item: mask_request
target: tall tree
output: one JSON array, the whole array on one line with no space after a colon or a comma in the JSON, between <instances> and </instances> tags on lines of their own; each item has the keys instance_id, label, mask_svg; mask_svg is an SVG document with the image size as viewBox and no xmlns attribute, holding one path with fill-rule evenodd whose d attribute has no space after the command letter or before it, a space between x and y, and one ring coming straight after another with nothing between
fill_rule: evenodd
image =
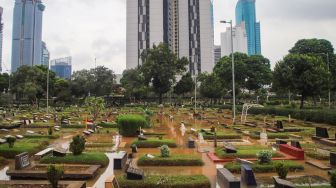
<instances>
[{"instance_id":1,"label":"tall tree","mask_svg":"<svg viewBox=\"0 0 336 188\"><path fill-rule=\"evenodd\" d=\"M60 78L56 78L54 89L54 95L56 98L56 100L55 101L59 103L64 103L71 102L71 91L70 82L67 80Z\"/></svg>"},{"instance_id":2,"label":"tall tree","mask_svg":"<svg viewBox=\"0 0 336 188\"><path fill-rule=\"evenodd\" d=\"M213 74L203 74L199 76L199 80L201 81L200 90L201 95L204 97L211 99L211 100L220 98L223 94L224 90L221 83L220 78L216 76L218 75L211 73Z\"/></svg>"},{"instance_id":3,"label":"tall tree","mask_svg":"<svg viewBox=\"0 0 336 188\"><path fill-rule=\"evenodd\" d=\"M304 108L304 100L308 97L313 97L321 93L323 88L327 82L328 74L327 67L321 58L316 57L307 55L297 54L288 54L284 59L284 60L277 63L274 70L274 79L276 86L279 89L283 88L288 89L297 93L301 95L301 103L300 108Z\"/></svg>"},{"instance_id":4,"label":"tall tree","mask_svg":"<svg viewBox=\"0 0 336 188\"><path fill-rule=\"evenodd\" d=\"M185 93L191 92L194 86L195 85L191 75L192 74L188 73L184 75L183 75L180 81L178 82L177 83L175 87L174 88L174 93L178 95L183 95L183 97Z\"/></svg>"},{"instance_id":5,"label":"tall tree","mask_svg":"<svg viewBox=\"0 0 336 188\"><path fill-rule=\"evenodd\" d=\"M186 65L188 65L188 61L186 58L178 59L175 54L171 51L167 45L161 42L158 46L154 45L152 49L149 49L143 52L142 57L143 64L140 69L143 74L145 79L145 83L151 85L153 90L159 97L159 102L162 103L163 95L169 91L175 81L176 75L183 73L186 69Z\"/></svg>"},{"instance_id":6,"label":"tall tree","mask_svg":"<svg viewBox=\"0 0 336 188\"><path fill-rule=\"evenodd\" d=\"M128 97L133 97L137 99L143 98L146 97L146 96L148 92L148 87L145 85L144 78L140 70L141 69L135 68L137 69L129 69L124 71L122 79L120 81L122 85L126 91L125 95Z\"/></svg>"},{"instance_id":7,"label":"tall tree","mask_svg":"<svg viewBox=\"0 0 336 188\"><path fill-rule=\"evenodd\" d=\"M5 73L1 74L0 72L0 93L3 92L7 92L9 88L9 79L10 77L8 73Z\"/></svg>"}]
</instances>

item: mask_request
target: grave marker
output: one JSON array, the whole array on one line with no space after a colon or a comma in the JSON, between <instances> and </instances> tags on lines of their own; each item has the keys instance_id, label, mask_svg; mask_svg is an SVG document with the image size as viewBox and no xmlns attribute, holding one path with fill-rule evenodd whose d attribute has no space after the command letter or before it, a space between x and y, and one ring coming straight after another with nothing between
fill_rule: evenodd
<instances>
[{"instance_id":1,"label":"grave marker","mask_svg":"<svg viewBox=\"0 0 336 188\"><path fill-rule=\"evenodd\" d=\"M316 136L318 137L325 138L329 138L329 136L327 128L317 127L316 128Z\"/></svg>"},{"instance_id":2,"label":"grave marker","mask_svg":"<svg viewBox=\"0 0 336 188\"><path fill-rule=\"evenodd\" d=\"M291 142L291 146L295 147L296 148L302 149L302 148L299 141L295 140L292 140Z\"/></svg>"},{"instance_id":3,"label":"grave marker","mask_svg":"<svg viewBox=\"0 0 336 188\"><path fill-rule=\"evenodd\" d=\"M29 155L27 152L23 152L25 153L22 153L18 155L15 156L15 170L20 170L25 168L29 166L30 166Z\"/></svg>"},{"instance_id":4,"label":"grave marker","mask_svg":"<svg viewBox=\"0 0 336 188\"><path fill-rule=\"evenodd\" d=\"M331 152L330 155L330 165L335 166L336 166L336 152Z\"/></svg>"},{"instance_id":5,"label":"grave marker","mask_svg":"<svg viewBox=\"0 0 336 188\"><path fill-rule=\"evenodd\" d=\"M239 179L234 176L230 171L225 168L219 168L221 169L217 169L217 182L220 187L227 188L240 188L240 183Z\"/></svg>"},{"instance_id":6,"label":"grave marker","mask_svg":"<svg viewBox=\"0 0 336 188\"><path fill-rule=\"evenodd\" d=\"M252 169L249 165L245 164L242 164L241 167L241 181L248 186L257 186L257 184L254 173L253 173Z\"/></svg>"}]
</instances>

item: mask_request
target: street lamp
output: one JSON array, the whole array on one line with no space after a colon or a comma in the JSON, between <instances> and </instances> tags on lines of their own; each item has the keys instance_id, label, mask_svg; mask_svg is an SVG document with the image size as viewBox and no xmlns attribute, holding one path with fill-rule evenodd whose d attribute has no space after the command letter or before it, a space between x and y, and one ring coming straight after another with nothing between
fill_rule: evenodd
<instances>
[{"instance_id":1,"label":"street lamp","mask_svg":"<svg viewBox=\"0 0 336 188\"><path fill-rule=\"evenodd\" d=\"M235 87L235 74L234 57L233 40L233 31L232 20L228 21L220 21L220 23L229 24L230 24L231 30L231 48L232 64L232 83L233 87L232 85L233 101L233 124L235 124L236 114L236 106L235 102L236 104Z\"/></svg>"},{"instance_id":2,"label":"street lamp","mask_svg":"<svg viewBox=\"0 0 336 188\"><path fill-rule=\"evenodd\" d=\"M47 72L48 70L47 75L47 116L49 113L49 73L50 69L49 71L50 67L50 63L48 61L48 67Z\"/></svg>"},{"instance_id":3,"label":"street lamp","mask_svg":"<svg viewBox=\"0 0 336 188\"><path fill-rule=\"evenodd\" d=\"M197 75L195 75L193 76L195 80L195 84L194 97L195 104L194 105L194 113L196 113L197 103Z\"/></svg>"}]
</instances>

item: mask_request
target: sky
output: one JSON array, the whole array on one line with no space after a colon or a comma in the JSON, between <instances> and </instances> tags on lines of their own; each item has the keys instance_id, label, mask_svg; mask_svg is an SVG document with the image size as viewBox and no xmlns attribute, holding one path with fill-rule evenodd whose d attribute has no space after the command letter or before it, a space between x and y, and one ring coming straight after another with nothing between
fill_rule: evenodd
<instances>
[{"instance_id":1,"label":"sky","mask_svg":"<svg viewBox=\"0 0 336 188\"><path fill-rule=\"evenodd\" d=\"M126 0L42 0L46 7L43 20L43 41L45 41L51 54L51 59L72 56L73 70L77 70L93 68L96 66L104 66L113 70L118 74L122 73L126 66ZM262 54L271 60L273 66L287 54L289 49L294 46L296 41L303 38L321 38L329 40L336 47L336 0L257 0L256 4L257 18L261 23ZM0 0L0 4L4 9L4 20L3 69L10 70L11 52L12 15L13 15L14 0ZM235 6L238 0L214 0L215 35L215 44L220 44L220 32L225 31L225 25L219 23L220 20L234 20L235 16Z\"/></svg>"}]
</instances>

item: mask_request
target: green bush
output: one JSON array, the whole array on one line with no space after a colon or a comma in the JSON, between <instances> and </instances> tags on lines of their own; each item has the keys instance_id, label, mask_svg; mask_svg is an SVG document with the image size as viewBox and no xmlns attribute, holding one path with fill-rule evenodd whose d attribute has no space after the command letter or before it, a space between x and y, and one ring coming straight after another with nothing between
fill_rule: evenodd
<instances>
[{"instance_id":1,"label":"green bush","mask_svg":"<svg viewBox=\"0 0 336 188\"><path fill-rule=\"evenodd\" d=\"M333 188L336 188L336 171L333 171L331 174L330 179L330 183Z\"/></svg>"},{"instance_id":2,"label":"green bush","mask_svg":"<svg viewBox=\"0 0 336 188\"><path fill-rule=\"evenodd\" d=\"M282 161L272 161L272 162L267 164L263 164L255 163L251 165L252 168L255 173L267 173L276 172L275 167L278 163L282 163ZM284 161L285 165L287 166L289 171L292 172L300 171L304 170L304 169L303 165L294 161ZM241 171L241 164L236 162L232 162L224 165L224 167L234 173L240 173Z\"/></svg>"},{"instance_id":3,"label":"green bush","mask_svg":"<svg viewBox=\"0 0 336 188\"><path fill-rule=\"evenodd\" d=\"M53 188L58 188L58 183L60 179L61 179L64 174L64 168L61 166L50 165L49 167L48 165L47 173L47 177Z\"/></svg>"},{"instance_id":4,"label":"green bush","mask_svg":"<svg viewBox=\"0 0 336 188\"><path fill-rule=\"evenodd\" d=\"M70 150L73 154L74 155L80 155L85 149L85 142L86 142L84 137L79 135L78 135L74 137L73 136L73 140L70 144Z\"/></svg>"},{"instance_id":5,"label":"green bush","mask_svg":"<svg viewBox=\"0 0 336 188\"><path fill-rule=\"evenodd\" d=\"M229 134L221 132L217 132L216 135L217 133L216 137L217 135L217 139L241 139L242 137L241 135L232 133L233 134ZM207 140L211 140L215 138L214 133L210 132L212 133L207 133L203 132L202 135L203 133L203 138Z\"/></svg>"},{"instance_id":6,"label":"green bush","mask_svg":"<svg viewBox=\"0 0 336 188\"><path fill-rule=\"evenodd\" d=\"M140 128L146 128L148 127L148 123L144 117L140 115L122 115L117 117L117 122L119 129L120 134L124 136L129 136L129 137L133 136L137 136L138 132Z\"/></svg>"},{"instance_id":7,"label":"green bush","mask_svg":"<svg viewBox=\"0 0 336 188\"><path fill-rule=\"evenodd\" d=\"M124 176L120 176L116 178L120 186L120 188L148 188L150 187L161 188L210 188L211 184L209 180L206 176L202 175L186 175L166 176L150 175L146 175L144 179L145 180L126 180L128 179Z\"/></svg>"},{"instance_id":8,"label":"green bush","mask_svg":"<svg viewBox=\"0 0 336 188\"><path fill-rule=\"evenodd\" d=\"M168 146L166 145L162 145L160 148L161 157L170 157L170 151Z\"/></svg>"},{"instance_id":9,"label":"green bush","mask_svg":"<svg viewBox=\"0 0 336 188\"><path fill-rule=\"evenodd\" d=\"M118 124L114 122L101 122L96 125L104 128L118 128Z\"/></svg>"},{"instance_id":10,"label":"green bush","mask_svg":"<svg viewBox=\"0 0 336 188\"><path fill-rule=\"evenodd\" d=\"M154 158L150 158L145 155L141 157L140 157L138 161L138 165L141 166L200 166L204 165L204 164L201 158L197 155L173 155L169 157L162 157L159 155L154 155Z\"/></svg>"},{"instance_id":11,"label":"green bush","mask_svg":"<svg viewBox=\"0 0 336 188\"><path fill-rule=\"evenodd\" d=\"M264 151L259 151L261 152L257 153L258 162L261 164L266 164L271 162L272 160L273 152L268 150L262 150Z\"/></svg>"},{"instance_id":12,"label":"green bush","mask_svg":"<svg viewBox=\"0 0 336 188\"><path fill-rule=\"evenodd\" d=\"M235 149L237 149L237 153L230 154L226 153L224 149L219 147L217 149L216 147L215 154L220 158L237 158L235 157L242 158L255 158L257 153L263 150L267 150L269 148L262 146L250 146L246 147L244 146L240 146ZM270 150L269 151L273 153L271 154L275 157L283 157L283 155L274 151Z\"/></svg>"},{"instance_id":13,"label":"green bush","mask_svg":"<svg viewBox=\"0 0 336 188\"><path fill-rule=\"evenodd\" d=\"M49 137L50 136L53 135L53 131L52 127L49 127L48 132Z\"/></svg>"},{"instance_id":14,"label":"green bush","mask_svg":"<svg viewBox=\"0 0 336 188\"><path fill-rule=\"evenodd\" d=\"M7 137L6 140L8 144L9 148L13 148L14 146L15 141L16 143L16 138L11 136L9 137Z\"/></svg>"},{"instance_id":15,"label":"green bush","mask_svg":"<svg viewBox=\"0 0 336 188\"><path fill-rule=\"evenodd\" d=\"M138 140L138 139L134 141L131 145L135 144L139 148L157 148L163 146L161 145L166 145L171 148L176 148L177 146L176 142L174 140L166 139L162 139L162 140L154 138L150 138L146 140Z\"/></svg>"},{"instance_id":16,"label":"green bush","mask_svg":"<svg viewBox=\"0 0 336 188\"><path fill-rule=\"evenodd\" d=\"M275 169L279 177L279 178L284 179L286 179L289 169L288 168L284 162L280 162L282 163L278 163L275 165Z\"/></svg>"},{"instance_id":17,"label":"green bush","mask_svg":"<svg viewBox=\"0 0 336 188\"><path fill-rule=\"evenodd\" d=\"M40 161L40 163L45 164L77 164L96 165L102 165L100 166L105 167L108 165L109 161L108 157L103 153L82 153L81 155L77 155L69 154L64 157L57 157L49 156L43 157Z\"/></svg>"}]
</instances>

